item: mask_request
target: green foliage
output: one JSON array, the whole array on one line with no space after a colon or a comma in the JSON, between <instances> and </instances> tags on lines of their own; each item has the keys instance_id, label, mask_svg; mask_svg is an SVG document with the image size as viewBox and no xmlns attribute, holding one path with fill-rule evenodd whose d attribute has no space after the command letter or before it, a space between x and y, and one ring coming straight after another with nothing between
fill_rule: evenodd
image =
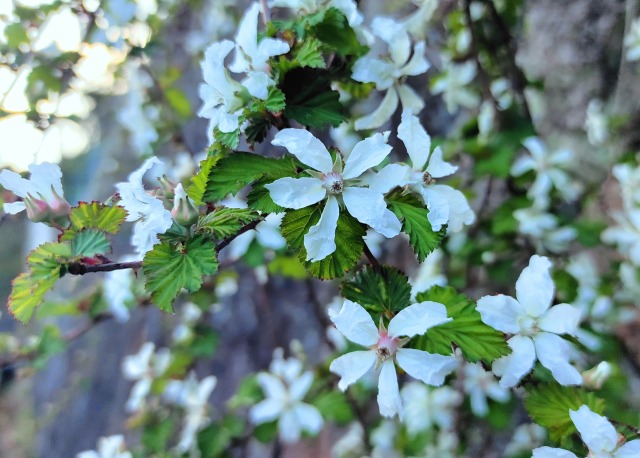
<instances>
[{"instance_id":1,"label":"green foliage","mask_svg":"<svg viewBox=\"0 0 640 458\"><path fill-rule=\"evenodd\" d=\"M270 262L267 266L269 274L278 275L299 280L304 280L307 276L307 274L304 266L296 256L278 256Z\"/></svg>"},{"instance_id":2,"label":"green foliage","mask_svg":"<svg viewBox=\"0 0 640 458\"><path fill-rule=\"evenodd\" d=\"M48 360L53 356L62 352L66 349L67 345L58 327L54 325L47 325L42 332L40 339L37 346L37 356L33 361L33 367L39 370L44 368Z\"/></svg>"},{"instance_id":3,"label":"green foliage","mask_svg":"<svg viewBox=\"0 0 640 458\"><path fill-rule=\"evenodd\" d=\"M397 312L407 307L410 303L411 287L406 276L394 267L384 266L378 268L367 266L356 274L354 278L342 284L342 293L345 298L357 303L372 312L381 313L386 311Z\"/></svg>"},{"instance_id":4,"label":"green foliage","mask_svg":"<svg viewBox=\"0 0 640 458\"><path fill-rule=\"evenodd\" d=\"M29 272L23 273L13 280L11 293L8 302L8 309L21 323L27 323L31 318L36 307L42 303L44 296L55 284L61 274L61 268L71 257L71 246L67 243L46 243L33 250L28 257Z\"/></svg>"},{"instance_id":5,"label":"green foliage","mask_svg":"<svg viewBox=\"0 0 640 458\"><path fill-rule=\"evenodd\" d=\"M360 257L364 246L363 238L366 232L362 224L346 212L341 211L338 221L335 239L336 251L319 262L310 262L306 261L307 254L304 245L304 236L308 233L309 229L319 221L321 213L321 206L315 205L296 210L288 210L281 223L282 234L291 249L297 251L299 259L303 261L309 273L321 279L330 279L342 276L356 264Z\"/></svg>"},{"instance_id":6,"label":"green foliage","mask_svg":"<svg viewBox=\"0 0 640 458\"><path fill-rule=\"evenodd\" d=\"M190 292L194 292L201 288L203 275L212 275L218 270L218 263L214 243L202 236L197 236L181 244L174 246L166 242L154 246L152 250L146 253L143 262L143 271L146 278L145 282L146 290L151 293L152 300L162 311L173 312L172 303L183 287Z\"/></svg>"},{"instance_id":7,"label":"green foliage","mask_svg":"<svg viewBox=\"0 0 640 458\"><path fill-rule=\"evenodd\" d=\"M214 130L214 144L220 145L224 147L229 150L234 150L238 148L240 139L240 130L239 128L231 132L221 132L217 126Z\"/></svg>"},{"instance_id":8,"label":"green foliage","mask_svg":"<svg viewBox=\"0 0 640 458\"><path fill-rule=\"evenodd\" d=\"M246 152L236 152L227 157L220 159L216 166L210 169L203 197L203 202L216 202L231 194L235 195L240 189L261 177L265 174L291 173L295 173L294 161L290 158L285 158L279 159L269 158Z\"/></svg>"},{"instance_id":9,"label":"green foliage","mask_svg":"<svg viewBox=\"0 0 640 458\"><path fill-rule=\"evenodd\" d=\"M453 344L460 348L466 360L472 362L483 361L488 363L511 352L506 342L504 334L492 328L481 321L481 315L476 311L475 303L451 287L434 286L427 291L416 294L416 302L431 301L441 303L447 307L447 315L454 320L429 329L425 335L411 341L414 347L434 353L451 354Z\"/></svg>"},{"instance_id":10,"label":"green foliage","mask_svg":"<svg viewBox=\"0 0 640 458\"><path fill-rule=\"evenodd\" d=\"M29 38L27 34L26 28L20 23L8 24L4 29L4 33L6 40L8 46L14 48L18 48L21 44L29 42Z\"/></svg>"},{"instance_id":11,"label":"green foliage","mask_svg":"<svg viewBox=\"0 0 640 458\"><path fill-rule=\"evenodd\" d=\"M596 397L595 393L586 391L578 387L567 387L554 383L538 385L529 391L525 399L525 407L532 420L542 426L548 428L550 437L554 442L560 442L577 431L569 415L569 410L577 410L581 405L586 405L593 411L602 415L604 411L604 401Z\"/></svg>"},{"instance_id":12,"label":"green foliage","mask_svg":"<svg viewBox=\"0 0 640 458\"><path fill-rule=\"evenodd\" d=\"M419 261L423 262L427 255L437 248L440 244L447 229L443 228L439 232L434 232L428 219L428 215L429 211L420 200L411 194L402 195L401 193L396 191L388 195L389 207L402 222L402 229L409 237L410 243Z\"/></svg>"},{"instance_id":13,"label":"green foliage","mask_svg":"<svg viewBox=\"0 0 640 458\"><path fill-rule=\"evenodd\" d=\"M264 140L272 124L271 118L262 113L248 115L248 125L245 129L245 135L247 143L251 145L261 142Z\"/></svg>"},{"instance_id":14,"label":"green foliage","mask_svg":"<svg viewBox=\"0 0 640 458\"><path fill-rule=\"evenodd\" d=\"M263 393L257 381L257 377L253 375L245 378L240 384L235 394L227 403L227 407L231 409L235 409L254 405L261 400L264 399Z\"/></svg>"},{"instance_id":15,"label":"green foliage","mask_svg":"<svg viewBox=\"0 0 640 458\"><path fill-rule=\"evenodd\" d=\"M194 201L196 205L202 205L204 201L203 200L209 176L219 160L220 160L220 156L209 156L200 162L200 169L196 175L191 179L192 185L188 188L187 193Z\"/></svg>"},{"instance_id":16,"label":"green foliage","mask_svg":"<svg viewBox=\"0 0 640 458\"><path fill-rule=\"evenodd\" d=\"M241 436L244 430L245 426L241 417L231 415L227 415L218 423L213 423L198 433L197 440L198 448L201 452L199 456L203 458L213 458L221 456L228 456L227 453L233 439Z\"/></svg>"},{"instance_id":17,"label":"green foliage","mask_svg":"<svg viewBox=\"0 0 640 458\"><path fill-rule=\"evenodd\" d=\"M103 255L111 251L111 245L104 232L94 229L87 229L78 231L71 242L72 257L85 257L90 258L99 255Z\"/></svg>"},{"instance_id":18,"label":"green foliage","mask_svg":"<svg viewBox=\"0 0 640 458\"><path fill-rule=\"evenodd\" d=\"M311 25L310 29L313 36L317 38L340 56L344 57L349 56L353 56L358 57L363 55L367 52L368 48L360 43L355 32L350 26L346 17L341 11L335 8L330 8L325 11L321 21L315 24Z\"/></svg>"},{"instance_id":19,"label":"green foliage","mask_svg":"<svg viewBox=\"0 0 640 458\"><path fill-rule=\"evenodd\" d=\"M219 239L226 238L236 234L241 228L247 224L260 218L260 216L252 209L219 207L212 212L200 218L196 225L195 229L196 233L203 233L210 234Z\"/></svg>"},{"instance_id":20,"label":"green foliage","mask_svg":"<svg viewBox=\"0 0 640 458\"><path fill-rule=\"evenodd\" d=\"M145 426L141 438L141 443L145 449L145 453L149 455L160 453L168 449L168 443L172 436L175 426L174 421L170 418L159 418L153 415L148 415L145 419Z\"/></svg>"},{"instance_id":21,"label":"green foliage","mask_svg":"<svg viewBox=\"0 0 640 458\"><path fill-rule=\"evenodd\" d=\"M70 225L60 237L60 241L68 241L73 240L78 232L87 229L93 229L112 234L116 234L125 220L127 213L121 206L110 206L97 202L86 203L82 202L76 207L72 207L69 217L70 221Z\"/></svg>"},{"instance_id":22,"label":"green foliage","mask_svg":"<svg viewBox=\"0 0 640 458\"><path fill-rule=\"evenodd\" d=\"M577 239L583 246L591 248L598 246L601 242L600 238L601 234L607 226L606 222L595 220L579 220L572 223L577 232Z\"/></svg>"},{"instance_id":23,"label":"green foliage","mask_svg":"<svg viewBox=\"0 0 640 458\"><path fill-rule=\"evenodd\" d=\"M164 92L164 96L171 107L179 116L186 119L192 115L193 111L190 102L185 93L181 90L175 87L169 87Z\"/></svg>"},{"instance_id":24,"label":"green foliage","mask_svg":"<svg viewBox=\"0 0 640 458\"><path fill-rule=\"evenodd\" d=\"M351 408L344 394L339 391L330 391L320 395L311 401L311 404L317 408L325 420L334 422L343 425L353 420L354 416Z\"/></svg>"},{"instance_id":25,"label":"green foliage","mask_svg":"<svg viewBox=\"0 0 640 458\"><path fill-rule=\"evenodd\" d=\"M265 102L265 107L268 111L275 112L279 112L285 109L286 104L285 101L285 96L283 92L275 86L271 86L268 90L268 94L267 98Z\"/></svg>"},{"instance_id":26,"label":"green foliage","mask_svg":"<svg viewBox=\"0 0 640 458\"><path fill-rule=\"evenodd\" d=\"M310 37L303 42L294 52L294 56L301 67L321 68L325 68L325 62L320 49L321 43L320 41L314 38Z\"/></svg>"}]
</instances>

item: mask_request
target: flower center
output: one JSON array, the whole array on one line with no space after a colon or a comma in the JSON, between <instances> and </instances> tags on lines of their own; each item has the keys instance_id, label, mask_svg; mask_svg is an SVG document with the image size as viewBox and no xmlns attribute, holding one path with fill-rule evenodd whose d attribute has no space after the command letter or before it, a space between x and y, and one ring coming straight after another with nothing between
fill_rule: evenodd
<instances>
[{"instance_id":1,"label":"flower center","mask_svg":"<svg viewBox=\"0 0 640 458\"><path fill-rule=\"evenodd\" d=\"M400 346L399 339L390 337L386 332L381 332L378 341L376 345L376 354L379 360L383 362L393 357Z\"/></svg>"},{"instance_id":2,"label":"flower center","mask_svg":"<svg viewBox=\"0 0 640 458\"><path fill-rule=\"evenodd\" d=\"M539 329L536 320L528 316L523 316L518 318L518 322L520 329L520 334L524 336L532 336L538 333Z\"/></svg>"},{"instance_id":3,"label":"flower center","mask_svg":"<svg viewBox=\"0 0 640 458\"><path fill-rule=\"evenodd\" d=\"M435 183L435 180L429 172L424 172L423 176L422 177L422 181L423 181L425 185L429 185Z\"/></svg>"},{"instance_id":4,"label":"flower center","mask_svg":"<svg viewBox=\"0 0 640 458\"><path fill-rule=\"evenodd\" d=\"M323 181L324 181L323 185L329 194L336 195L342 193L344 188L344 183L343 179L341 175L335 172L331 172L323 175Z\"/></svg>"}]
</instances>

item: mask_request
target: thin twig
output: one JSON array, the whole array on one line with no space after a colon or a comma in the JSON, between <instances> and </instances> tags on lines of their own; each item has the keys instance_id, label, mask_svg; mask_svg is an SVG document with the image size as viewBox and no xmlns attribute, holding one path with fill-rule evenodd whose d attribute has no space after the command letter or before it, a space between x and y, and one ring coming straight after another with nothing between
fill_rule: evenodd
<instances>
[{"instance_id":1,"label":"thin twig","mask_svg":"<svg viewBox=\"0 0 640 458\"><path fill-rule=\"evenodd\" d=\"M269 23L271 19L269 7L268 8L267 0L260 0L261 8L261 13L263 22L266 27L268 21Z\"/></svg>"},{"instance_id":2,"label":"thin twig","mask_svg":"<svg viewBox=\"0 0 640 458\"><path fill-rule=\"evenodd\" d=\"M371 251L365 242L364 245L364 254L367 259L371 265L375 268L380 268L381 266L380 264Z\"/></svg>"}]
</instances>

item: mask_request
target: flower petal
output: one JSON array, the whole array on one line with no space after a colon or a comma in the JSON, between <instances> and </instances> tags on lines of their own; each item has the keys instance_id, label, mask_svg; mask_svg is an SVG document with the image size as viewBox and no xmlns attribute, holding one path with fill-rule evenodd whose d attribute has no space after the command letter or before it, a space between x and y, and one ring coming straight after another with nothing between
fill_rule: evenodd
<instances>
[{"instance_id":1,"label":"flower petal","mask_svg":"<svg viewBox=\"0 0 640 458\"><path fill-rule=\"evenodd\" d=\"M302 400L309 390L313 382L313 372L307 371L298 378L293 381L290 386L289 393L290 391L290 398L296 401Z\"/></svg>"},{"instance_id":2,"label":"flower petal","mask_svg":"<svg viewBox=\"0 0 640 458\"><path fill-rule=\"evenodd\" d=\"M569 451L562 449L545 446L543 447L539 447L533 450L532 458L579 458L575 454Z\"/></svg>"},{"instance_id":3,"label":"flower petal","mask_svg":"<svg viewBox=\"0 0 640 458\"><path fill-rule=\"evenodd\" d=\"M390 86L384 98L378 108L368 115L362 117L355 120L354 125L355 130L375 129L383 125L387 121L389 120L396 110L398 105L399 99L398 94L394 86Z\"/></svg>"},{"instance_id":4,"label":"flower petal","mask_svg":"<svg viewBox=\"0 0 640 458\"><path fill-rule=\"evenodd\" d=\"M353 342L361 345L367 347L375 345L378 340L379 334L378 330L369 313L360 305L349 300L345 299L342 307L338 313L330 316L337 329L348 339Z\"/></svg>"},{"instance_id":5,"label":"flower petal","mask_svg":"<svg viewBox=\"0 0 640 458\"><path fill-rule=\"evenodd\" d=\"M569 414L573 422L580 434L583 441L587 446L591 450L597 454L600 452L613 452L616 448L618 439L618 435L613 425L604 417L594 412L586 405L582 405L577 411L570 410Z\"/></svg>"},{"instance_id":6,"label":"flower petal","mask_svg":"<svg viewBox=\"0 0 640 458\"><path fill-rule=\"evenodd\" d=\"M407 348L400 348L395 355L399 366L410 375L430 385L439 386L443 384L446 376L457 367L458 363L456 357L436 354L431 354L425 351Z\"/></svg>"},{"instance_id":7,"label":"flower petal","mask_svg":"<svg viewBox=\"0 0 640 458\"><path fill-rule=\"evenodd\" d=\"M395 337L405 336L410 337L423 334L429 329L440 324L453 320L447 317L447 309L443 304L431 301L425 301L420 303L415 303L402 310L394 317L391 320L388 327L388 332L390 336Z\"/></svg>"},{"instance_id":8,"label":"flower petal","mask_svg":"<svg viewBox=\"0 0 640 458\"><path fill-rule=\"evenodd\" d=\"M424 41L420 41L414 45L412 58L399 70L403 76L408 75L412 76L416 76L427 72L430 67L430 63L425 56L426 43Z\"/></svg>"},{"instance_id":9,"label":"flower petal","mask_svg":"<svg viewBox=\"0 0 640 458\"><path fill-rule=\"evenodd\" d=\"M538 359L542 365L551 371L555 379L562 385L580 385L582 382L582 378L579 372L569 363L570 349L569 343L558 335L547 332L540 332L532 339L535 343L535 348Z\"/></svg>"},{"instance_id":10,"label":"flower petal","mask_svg":"<svg viewBox=\"0 0 640 458\"><path fill-rule=\"evenodd\" d=\"M411 111L405 108L402 113L401 122L398 127L398 136L404 144L410 157L412 164L414 170L422 170L426 164L429 156L431 141L430 137L420 123L419 118L411 113Z\"/></svg>"},{"instance_id":11,"label":"flower petal","mask_svg":"<svg viewBox=\"0 0 640 458\"><path fill-rule=\"evenodd\" d=\"M372 136L365 139L357 143L354 147L346 161L342 175L344 179L353 179L358 177L367 170L379 164L391 152L392 147L387 144L388 134L377 133Z\"/></svg>"},{"instance_id":12,"label":"flower petal","mask_svg":"<svg viewBox=\"0 0 640 458\"><path fill-rule=\"evenodd\" d=\"M316 170L325 173L331 172L333 167L333 162L329 153L324 144L307 130L301 129L287 128L278 132L272 141L273 145L285 147L289 152L297 157L300 161Z\"/></svg>"},{"instance_id":13,"label":"flower petal","mask_svg":"<svg viewBox=\"0 0 640 458\"><path fill-rule=\"evenodd\" d=\"M359 379L372 368L377 358L376 353L370 350L365 351L357 351L348 353L334 360L330 365L329 370L333 373L339 375L341 378L338 384L340 390L345 391L348 387Z\"/></svg>"},{"instance_id":14,"label":"flower petal","mask_svg":"<svg viewBox=\"0 0 640 458\"><path fill-rule=\"evenodd\" d=\"M396 372L394 363L391 359L384 362L381 369L379 379L377 400L380 410L380 414L385 417L392 417L397 414L402 421L403 411Z\"/></svg>"},{"instance_id":15,"label":"flower petal","mask_svg":"<svg viewBox=\"0 0 640 458\"><path fill-rule=\"evenodd\" d=\"M581 317L581 313L579 309L569 304L559 304L550 308L538 321L538 326L545 331L557 334L565 334L575 335Z\"/></svg>"},{"instance_id":16,"label":"flower petal","mask_svg":"<svg viewBox=\"0 0 640 458\"><path fill-rule=\"evenodd\" d=\"M431 185L426 187L425 192L431 189L431 192L438 193L440 198L444 199L447 203L448 211L448 232L456 232L461 231L464 225L468 225L473 223L475 219L475 215L473 211L470 207L466 198L460 191L446 185L437 185ZM431 222L431 213L428 217Z\"/></svg>"},{"instance_id":17,"label":"flower petal","mask_svg":"<svg viewBox=\"0 0 640 458\"><path fill-rule=\"evenodd\" d=\"M496 375L502 377L500 381L500 386L507 388L513 387L532 369L536 359L536 353L532 338L516 335L507 340L508 345L512 349L512 353L506 356L500 358L493 363L492 370Z\"/></svg>"},{"instance_id":18,"label":"flower petal","mask_svg":"<svg viewBox=\"0 0 640 458\"><path fill-rule=\"evenodd\" d=\"M277 377L268 373L259 373L257 376L257 382L267 397L271 398L286 399L287 397L287 390L282 381Z\"/></svg>"},{"instance_id":19,"label":"flower petal","mask_svg":"<svg viewBox=\"0 0 640 458\"><path fill-rule=\"evenodd\" d=\"M297 178L285 177L265 185L265 187L270 193L271 197L275 203L285 208L300 209L321 201L327 194L322 181L316 178L310 177Z\"/></svg>"},{"instance_id":20,"label":"flower petal","mask_svg":"<svg viewBox=\"0 0 640 458\"><path fill-rule=\"evenodd\" d=\"M412 87L407 84L398 84L394 86L398 94L402 108L410 110L410 112L414 114L418 114L424 108L425 104L423 99Z\"/></svg>"},{"instance_id":21,"label":"flower petal","mask_svg":"<svg viewBox=\"0 0 640 458\"><path fill-rule=\"evenodd\" d=\"M528 314L532 317L540 317L550 306L554 296L554 284L549 271L552 265L549 259L543 256L533 255L530 260L528 266L523 270L518 279L515 286L516 292L516 297L519 303L523 305Z\"/></svg>"},{"instance_id":22,"label":"flower petal","mask_svg":"<svg viewBox=\"0 0 640 458\"><path fill-rule=\"evenodd\" d=\"M504 295L497 295L495 296L485 296L480 298L477 302L476 310L480 313L482 321L495 329L505 333L518 333L520 329L518 323L518 317L524 314L524 310L521 304L517 302L514 298Z\"/></svg>"},{"instance_id":23,"label":"flower petal","mask_svg":"<svg viewBox=\"0 0 640 458\"><path fill-rule=\"evenodd\" d=\"M457 171L458 167L451 164L443 160L443 154L441 149L439 146L435 148L430 157L428 166L426 170L433 178L439 178L451 175Z\"/></svg>"},{"instance_id":24,"label":"flower petal","mask_svg":"<svg viewBox=\"0 0 640 458\"><path fill-rule=\"evenodd\" d=\"M321 430L324 423L323 418L317 408L307 403L297 403L293 408L300 425L303 430L315 435Z\"/></svg>"},{"instance_id":25,"label":"flower petal","mask_svg":"<svg viewBox=\"0 0 640 458\"><path fill-rule=\"evenodd\" d=\"M401 227L401 223L394 213L387 209L385 200L382 194L371 189L356 187L347 187L342 194L345 205L350 214L360 221L361 223L366 224L382 235L388 238L392 238L399 234Z\"/></svg>"},{"instance_id":26,"label":"flower petal","mask_svg":"<svg viewBox=\"0 0 640 458\"><path fill-rule=\"evenodd\" d=\"M637 458L640 454L640 440L636 439L628 442L621 446L615 453L614 458Z\"/></svg>"},{"instance_id":27,"label":"flower petal","mask_svg":"<svg viewBox=\"0 0 640 458\"><path fill-rule=\"evenodd\" d=\"M442 186L433 185L425 186L419 185L418 188L429 211L428 216L428 220L431 225L433 230L437 231L441 230L442 226L448 223L450 210L447 195L442 192L441 191Z\"/></svg>"},{"instance_id":28,"label":"flower petal","mask_svg":"<svg viewBox=\"0 0 640 458\"><path fill-rule=\"evenodd\" d=\"M306 260L314 262L319 261L336 251L335 236L339 214L339 206L337 200L333 197L329 197L326 203L318 223L310 228L308 233L304 237L304 245L307 252L307 256Z\"/></svg>"},{"instance_id":29,"label":"flower petal","mask_svg":"<svg viewBox=\"0 0 640 458\"><path fill-rule=\"evenodd\" d=\"M285 411L284 411L278 423L278 429L279 435L283 442L288 443L295 443L300 439L301 431L301 426L298 418L294 410L290 409Z\"/></svg>"},{"instance_id":30,"label":"flower petal","mask_svg":"<svg viewBox=\"0 0 640 458\"><path fill-rule=\"evenodd\" d=\"M249 412L249 418L252 423L256 424L260 424L272 421L281 416L284 406L284 399L267 398L252 407Z\"/></svg>"},{"instance_id":31,"label":"flower petal","mask_svg":"<svg viewBox=\"0 0 640 458\"><path fill-rule=\"evenodd\" d=\"M379 193L384 194L397 186L404 186L410 180L411 169L408 165L394 164L389 164L378 172L367 177L363 182L369 186L369 188Z\"/></svg>"}]
</instances>

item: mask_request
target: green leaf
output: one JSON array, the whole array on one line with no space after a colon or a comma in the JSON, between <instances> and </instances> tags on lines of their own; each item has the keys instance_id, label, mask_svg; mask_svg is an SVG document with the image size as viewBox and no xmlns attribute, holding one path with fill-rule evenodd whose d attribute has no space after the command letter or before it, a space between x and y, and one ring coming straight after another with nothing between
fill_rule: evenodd
<instances>
[{"instance_id":1,"label":"green leaf","mask_svg":"<svg viewBox=\"0 0 640 458\"><path fill-rule=\"evenodd\" d=\"M252 186L252 189L247 196L247 202L248 206L258 211L265 213L281 213L286 211L286 209L276 204L272 199L269 191L263 186L283 177L297 177L295 165L288 169L274 170L264 174L264 175L255 181Z\"/></svg>"},{"instance_id":2,"label":"green leaf","mask_svg":"<svg viewBox=\"0 0 640 458\"><path fill-rule=\"evenodd\" d=\"M321 206L317 205L295 210L288 210L281 223L282 234L291 249L299 252L298 258L303 261L309 273L321 279L332 279L343 275L354 266L360 258L364 246L363 238L366 232L362 224L346 212L341 211L338 219L335 239L336 251L319 262L310 262L306 261L307 254L304 245L304 236L308 233L309 229L319 221L321 213Z\"/></svg>"},{"instance_id":3,"label":"green leaf","mask_svg":"<svg viewBox=\"0 0 640 458\"><path fill-rule=\"evenodd\" d=\"M248 117L248 123L249 123L245 129L245 135L247 143L251 145L262 142L265 138L271 126L271 120L264 114L258 113L260 114L253 114Z\"/></svg>"},{"instance_id":4,"label":"green leaf","mask_svg":"<svg viewBox=\"0 0 640 458\"><path fill-rule=\"evenodd\" d=\"M367 310L377 313L382 313L386 311L396 312L408 307L410 303L411 287L406 276L394 267L384 266L378 268L367 266L356 274L354 278L342 284L342 293L344 297L363 306Z\"/></svg>"},{"instance_id":5,"label":"green leaf","mask_svg":"<svg viewBox=\"0 0 640 458\"><path fill-rule=\"evenodd\" d=\"M30 42L29 40L26 29L23 24L19 23L16 23L8 25L4 28L4 34L7 41L7 45L11 48L18 48L21 44Z\"/></svg>"},{"instance_id":6,"label":"green leaf","mask_svg":"<svg viewBox=\"0 0 640 458\"><path fill-rule=\"evenodd\" d=\"M171 107L177 114L183 118L189 118L193 114L191 106L189 100L183 91L175 87L165 89L164 94L167 101Z\"/></svg>"},{"instance_id":7,"label":"green leaf","mask_svg":"<svg viewBox=\"0 0 640 458\"><path fill-rule=\"evenodd\" d=\"M40 339L37 346L37 356L33 362L33 367L36 369L43 369L49 359L57 354L62 352L66 349L67 345L58 327L54 325L47 325L42 332Z\"/></svg>"},{"instance_id":8,"label":"green leaf","mask_svg":"<svg viewBox=\"0 0 640 458\"><path fill-rule=\"evenodd\" d=\"M237 409L254 405L264 398L264 395L257 381L256 375L251 375L243 379L235 393L227 402L227 407L230 409Z\"/></svg>"},{"instance_id":9,"label":"green leaf","mask_svg":"<svg viewBox=\"0 0 640 458\"><path fill-rule=\"evenodd\" d=\"M330 73L326 70L310 68L298 68L290 71L285 75L282 87L288 102L284 112L285 116L311 128L322 128L328 126L338 127L346 118L345 111L339 100L340 94L331 88L332 79Z\"/></svg>"},{"instance_id":10,"label":"green leaf","mask_svg":"<svg viewBox=\"0 0 640 458\"><path fill-rule=\"evenodd\" d=\"M346 17L340 10L332 7L326 10L321 22L316 24L311 27L311 35L316 37L328 46L339 55L344 57L349 56L354 56L358 57L363 55L367 52L368 48L360 43L355 32L350 26Z\"/></svg>"},{"instance_id":11,"label":"green leaf","mask_svg":"<svg viewBox=\"0 0 640 458\"><path fill-rule=\"evenodd\" d=\"M195 292L201 288L203 275L213 275L218 270L218 263L214 243L201 236L197 236L177 246L173 246L167 243L162 243L157 245L145 255L143 262L143 271L146 278L145 283L147 291L151 293L152 301L163 311L173 311L172 302L183 287L190 292Z\"/></svg>"},{"instance_id":12,"label":"green leaf","mask_svg":"<svg viewBox=\"0 0 640 458\"><path fill-rule=\"evenodd\" d=\"M236 234L241 228L247 224L260 218L260 216L254 210L243 208L231 208L221 207L199 219L197 223L195 231L198 233L203 233L210 234L219 239L226 238Z\"/></svg>"},{"instance_id":13,"label":"green leaf","mask_svg":"<svg viewBox=\"0 0 640 458\"><path fill-rule=\"evenodd\" d=\"M286 105L285 100L285 94L281 90L274 86L270 86L268 90L268 94L265 103L265 107L268 111L273 112L279 112L284 110Z\"/></svg>"},{"instance_id":14,"label":"green leaf","mask_svg":"<svg viewBox=\"0 0 640 458\"><path fill-rule=\"evenodd\" d=\"M76 207L72 207L69 218L70 220L70 225L60 237L60 241L68 241L73 240L78 232L87 229L94 229L112 234L116 234L125 220L127 213L125 209L119 206L110 206L97 202L86 203L82 202Z\"/></svg>"},{"instance_id":15,"label":"green leaf","mask_svg":"<svg viewBox=\"0 0 640 458\"><path fill-rule=\"evenodd\" d=\"M220 159L216 166L211 169L209 174L203 199L204 202L216 202L231 194L235 195L238 191L255 180L259 178L264 174L275 173L291 173L295 172L295 166L293 160L290 158L275 159L244 152L236 152L227 157Z\"/></svg>"},{"instance_id":16,"label":"green leaf","mask_svg":"<svg viewBox=\"0 0 640 458\"><path fill-rule=\"evenodd\" d=\"M444 304L447 309L447 315L454 320L429 329L425 335L413 340L412 345L420 349L435 353L446 354L451 354L453 344L460 348L466 360L471 362L484 361L489 364L494 360L510 353L504 334L494 329L482 322L480 314L476 311L475 303L451 287L434 286L427 291L417 294L416 298L417 302L430 301Z\"/></svg>"},{"instance_id":17,"label":"green leaf","mask_svg":"<svg viewBox=\"0 0 640 458\"><path fill-rule=\"evenodd\" d=\"M269 274L278 275L289 278L300 280L307 278L307 273L304 266L296 256L278 256L270 262L267 266Z\"/></svg>"},{"instance_id":18,"label":"green leaf","mask_svg":"<svg viewBox=\"0 0 640 458\"><path fill-rule=\"evenodd\" d=\"M311 404L318 409L325 420L344 425L353 420L354 416L351 408L343 392L335 391L330 391L322 394L311 401Z\"/></svg>"},{"instance_id":19,"label":"green leaf","mask_svg":"<svg viewBox=\"0 0 640 458\"><path fill-rule=\"evenodd\" d=\"M429 211L419 199L410 194L402 195L398 191L388 195L389 207L393 212L402 222L402 229L409 237L410 243L419 261L423 262L427 255L439 246L446 231L444 227L439 232L434 232L428 219Z\"/></svg>"},{"instance_id":20,"label":"green leaf","mask_svg":"<svg viewBox=\"0 0 640 458\"><path fill-rule=\"evenodd\" d=\"M238 148L240 137L240 130L239 128L231 132L221 132L217 126L214 130L214 143L218 143L230 150L234 150Z\"/></svg>"},{"instance_id":21,"label":"green leaf","mask_svg":"<svg viewBox=\"0 0 640 458\"><path fill-rule=\"evenodd\" d=\"M85 229L77 233L71 242L72 257L86 257L90 258L99 255L105 254L111 251L111 245L104 232L93 229Z\"/></svg>"},{"instance_id":22,"label":"green leaf","mask_svg":"<svg viewBox=\"0 0 640 458\"><path fill-rule=\"evenodd\" d=\"M210 173L220 159L220 156L209 156L200 162L200 169L196 175L191 180L192 184L187 191L187 193L194 201L198 206L203 204L203 198L206 191L206 188Z\"/></svg>"},{"instance_id":23,"label":"green leaf","mask_svg":"<svg viewBox=\"0 0 640 458\"><path fill-rule=\"evenodd\" d=\"M168 442L171 438L175 426L173 420L170 418L161 419L154 415L148 415L145 419L144 428L142 432L141 441L147 455L148 456L159 453L161 453L168 448Z\"/></svg>"},{"instance_id":24,"label":"green leaf","mask_svg":"<svg viewBox=\"0 0 640 458\"><path fill-rule=\"evenodd\" d=\"M301 46L295 51L295 58L301 67L321 68L325 68L325 62L321 50L320 51L321 42L313 37L306 38Z\"/></svg>"},{"instance_id":25,"label":"green leaf","mask_svg":"<svg viewBox=\"0 0 640 458\"><path fill-rule=\"evenodd\" d=\"M46 293L53 288L61 273L61 267L71 258L71 249L68 243L46 243L33 250L28 257L29 272L20 274L12 283L12 290L8 302L8 309L21 323L27 323L31 318L36 307L41 304Z\"/></svg>"},{"instance_id":26,"label":"green leaf","mask_svg":"<svg viewBox=\"0 0 640 458\"><path fill-rule=\"evenodd\" d=\"M554 441L558 442L577 431L569 415L569 410L576 410L583 405L587 405L594 413L604 414L604 400L596 397L595 393L576 387L566 387L554 383L540 385L529 391L525 399L525 407L532 420L542 426L548 428L550 437Z\"/></svg>"}]
</instances>

